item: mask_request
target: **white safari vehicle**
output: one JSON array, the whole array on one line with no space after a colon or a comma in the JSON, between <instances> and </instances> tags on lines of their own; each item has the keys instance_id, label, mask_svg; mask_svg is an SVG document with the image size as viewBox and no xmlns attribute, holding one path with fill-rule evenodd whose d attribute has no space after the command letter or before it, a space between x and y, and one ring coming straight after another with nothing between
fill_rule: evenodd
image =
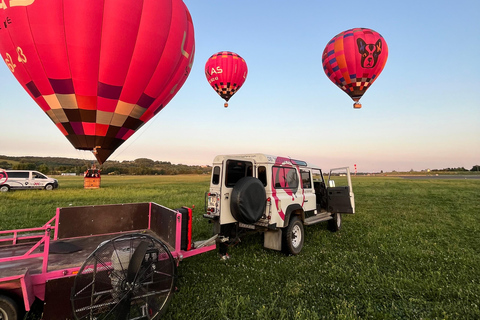
<instances>
[{"instance_id":1,"label":"white safari vehicle","mask_svg":"<svg viewBox=\"0 0 480 320\"><path fill-rule=\"evenodd\" d=\"M331 170L326 184L321 169L304 161L263 154L241 154L237 155L221 155L214 157L210 187L206 197L206 213L203 215L214 223L214 233L219 234L220 254L226 256L228 245L236 242L243 233L254 230L264 233L264 247L295 255L301 251L304 241L304 225L311 225L328 220L328 226L331 231L339 230L342 222L341 214L354 214L355 208L349 168L344 167Z\"/></svg>"},{"instance_id":2,"label":"white safari vehicle","mask_svg":"<svg viewBox=\"0 0 480 320\"><path fill-rule=\"evenodd\" d=\"M27 170L4 170L0 169L0 192L8 192L9 190L22 189L39 189L52 190L58 187L58 182L56 179L50 178L43 174L37 171Z\"/></svg>"}]
</instances>

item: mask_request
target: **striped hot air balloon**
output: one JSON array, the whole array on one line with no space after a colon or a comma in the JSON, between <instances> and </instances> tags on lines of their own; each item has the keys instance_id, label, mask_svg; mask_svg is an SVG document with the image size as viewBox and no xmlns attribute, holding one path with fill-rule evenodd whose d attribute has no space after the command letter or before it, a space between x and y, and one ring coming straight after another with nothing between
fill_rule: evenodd
<instances>
[{"instance_id":1,"label":"striped hot air balloon","mask_svg":"<svg viewBox=\"0 0 480 320\"><path fill-rule=\"evenodd\" d=\"M182 86L191 70L194 54L194 33L192 20L188 10L182 0L84 0L80 1L64 0L2 0L0 4L0 54L17 80L77 150L93 150L98 161L102 163L139 128L165 107Z\"/></svg>"}]
</instances>

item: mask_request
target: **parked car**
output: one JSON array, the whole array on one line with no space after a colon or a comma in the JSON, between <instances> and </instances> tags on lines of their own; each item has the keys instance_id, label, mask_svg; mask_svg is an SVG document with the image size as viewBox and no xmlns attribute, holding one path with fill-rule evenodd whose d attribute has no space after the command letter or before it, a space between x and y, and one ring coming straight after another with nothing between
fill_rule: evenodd
<instances>
[{"instance_id":1,"label":"parked car","mask_svg":"<svg viewBox=\"0 0 480 320\"><path fill-rule=\"evenodd\" d=\"M37 171L27 170L0 170L0 192L7 192L11 190L26 189L39 189L52 190L58 187L58 181L43 174Z\"/></svg>"}]
</instances>

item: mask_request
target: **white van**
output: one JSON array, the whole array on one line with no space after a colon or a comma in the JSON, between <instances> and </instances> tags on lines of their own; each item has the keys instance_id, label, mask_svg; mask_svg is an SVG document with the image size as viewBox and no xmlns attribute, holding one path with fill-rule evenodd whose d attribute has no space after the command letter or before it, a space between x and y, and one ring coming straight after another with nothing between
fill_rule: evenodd
<instances>
[{"instance_id":1,"label":"white van","mask_svg":"<svg viewBox=\"0 0 480 320\"><path fill-rule=\"evenodd\" d=\"M52 190L58 187L58 181L43 174L37 171L25 170L0 170L0 192L8 192L9 190L22 189L39 189Z\"/></svg>"}]
</instances>

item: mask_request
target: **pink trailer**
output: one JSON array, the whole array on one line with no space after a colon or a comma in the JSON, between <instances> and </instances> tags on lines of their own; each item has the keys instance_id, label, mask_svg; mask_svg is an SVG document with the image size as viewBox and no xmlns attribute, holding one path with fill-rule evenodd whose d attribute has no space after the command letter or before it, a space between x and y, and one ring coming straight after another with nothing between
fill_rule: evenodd
<instances>
[{"instance_id":1,"label":"pink trailer","mask_svg":"<svg viewBox=\"0 0 480 320\"><path fill-rule=\"evenodd\" d=\"M157 319L166 309L175 289L176 268L182 259L216 249L215 238L191 243L191 208L173 210L152 202L142 203L58 208L55 216L42 227L7 231L0 231L0 319L14 319L25 310L29 311L35 298L44 301L43 318L49 320L62 319Z\"/></svg>"}]
</instances>

